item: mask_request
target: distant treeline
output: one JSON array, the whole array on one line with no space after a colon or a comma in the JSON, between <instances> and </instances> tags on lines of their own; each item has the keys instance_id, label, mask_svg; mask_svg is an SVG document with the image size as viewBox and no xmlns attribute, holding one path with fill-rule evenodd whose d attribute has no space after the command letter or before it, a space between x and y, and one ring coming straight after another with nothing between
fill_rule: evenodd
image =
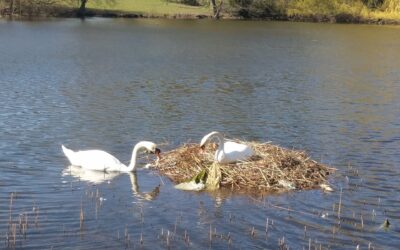
<instances>
[{"instance_id":1,"label":"distant treeline","mask_svg":"<svg viewBox=\"0 0 400 250\"><path fill-rule=\"evenodd\" d=\"M70 2L74 1L72 0L30 0L0 0L0 16L10 16L14 15L27 16L47 16L52 13L60 11L60 8L66 8Z\"/></svg>"},{"instance_id":2,"label":"distant treeline","mask_svg":"<svg viewBox=\"0 0 400 250\"><path fill-rule=\"evenodd\" d=\"M371 20L374 22L380 22L380 20L396 20L396 23L400 23L400 0L161 0L160 5L170 2L195 6L206 6L210 7L210 16L217 18L221 16L255 19L301 20L332 22L364 22ZM29 16L52 15L54 16L85 15L85 6L88 1L118 4L119 0L0 0L0 15L14 15ZM136 3L132 0L132 6ZM108 10L102 9L103 12Z\"/></svg>"}]
</instances>

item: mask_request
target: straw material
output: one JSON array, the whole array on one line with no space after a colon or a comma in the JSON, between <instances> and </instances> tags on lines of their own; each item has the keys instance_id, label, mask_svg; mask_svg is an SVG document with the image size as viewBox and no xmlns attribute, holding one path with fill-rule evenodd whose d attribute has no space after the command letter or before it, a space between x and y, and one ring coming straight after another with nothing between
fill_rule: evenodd
<instances>
[{"instance_id":1,"label":"straw material","mask_svg":"<svg viewBox=\"0 0 400 250\"><path fill-rule=\"evenodd\" d=\"M174 182L179 183L187 181L191 179L206 168L209 176L217 176L221 187L227 187L234 190L249 191L283 191L291 189L303 190L305 189L320 188L320 185L326 183L328 175L334 172L334 169L313 160L303 151L291 150L267 143L260 143L254 142L248 143L235 140L240 143L246 144L252 147L255 151L255 155L247 161L239 162L228 164L217 164L218 168L213 167L214 155L217 148L216 144L209 144L203 153L198 144L186 144L174 150L164 153L161 160L156 164L155 168Z\"/></svg>"}]
</instances>

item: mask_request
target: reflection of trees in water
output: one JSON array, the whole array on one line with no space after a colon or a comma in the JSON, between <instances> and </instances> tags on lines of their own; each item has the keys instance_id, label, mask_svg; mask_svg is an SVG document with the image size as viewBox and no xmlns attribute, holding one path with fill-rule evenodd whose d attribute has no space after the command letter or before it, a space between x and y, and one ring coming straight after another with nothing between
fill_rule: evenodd
<instances>
[{"instance_id":1,"label":"reflection of trees in water","mask_svg":"<svg viewBox=\"0 0 400 250\"><path fill-rule=\"evenodd\" d=\"M247 131L251 135L252 126L251 117L258 114L256 110L259 105L255 101L255 87L251 82L247 82L243 79L239 80L231 76L224 75L215 77L204 77L196 76L189 79L173 79L169 81L160 81L152 84L146 87L151 94L146 95L152 105L152 109L157 115L156 124L159 124L169 132L165 133L170 135L171 131L183 131L184 140L193 139L193 135L199 136L206 131L213 130L230 131L232 136L239 135L243 135L243 131ZM198 130L199 126L203 129Z\"/></svg>"}]
</instances>

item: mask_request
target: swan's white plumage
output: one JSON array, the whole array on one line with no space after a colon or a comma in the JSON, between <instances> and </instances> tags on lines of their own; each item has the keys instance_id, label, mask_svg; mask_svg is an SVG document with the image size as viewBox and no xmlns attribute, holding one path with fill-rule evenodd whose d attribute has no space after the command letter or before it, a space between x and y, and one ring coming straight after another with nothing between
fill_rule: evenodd
<instances>
[{"instance_id":1,"label":"swan's white plumage","mask_svg":"<svg viewBox=\"0 0 400 250\"><path fill-rule=\"evenodd\" d=\"M230 141L226 141L223 145L224 145L222 150L220 148L216 151L215 160L220 163L229 163L246 160L251 157L254 153L252 149L249 146Z\"/></svg>"},{"instance_id":2,"label":"swan's white plumage","mask_svg":"<svg viewBox=\"0 0 400 250\"><path fill-rule=\"evenodd\" d=\"M134 149L133 149L131 162L129 166L127 166L119 161L119 160L110 154L104 151L100 150L96 150L74 151L65 147L66 146L62 145L62 149L65 155L73 166L79 166L85 169L91 170L102 171L108 171L129 172L134 171L136 162L137 153L139 149L144 148L151 152L155 152L156 146L153 142L142 141L135 145Z\"/></svg>"},{"instance_id":3,"label":"swan's white plumage","mask_svg":"<svg viewBox=\"0 0 400 250\"><path fill-rule=\"evenodd\" d=\"M127 168L127 166L123 164L116 158L110 154L104 151L98 150L91 150L79 151L75 152L62 146L64 153L70 161L71 165L76 166L81 166L81 167L89 170L112 171L120 171L124 168Z\"/></svg>"},{"instance_id":4,"label":"swan's white plumage","mask_svg":"<svg viewBox=\"0 0 400 250\"><path fill-rule=\"evenodd\" d=\"M225 141L222 135L218 132L212 132L203 137L199 146L203 146L214 137L218 140L218 148L215 154L214 160L220 163L230 163L247 160L249 158L254 155L253 149L247 145L238 143L231 141Z\"/></svg>"}]
</instances>

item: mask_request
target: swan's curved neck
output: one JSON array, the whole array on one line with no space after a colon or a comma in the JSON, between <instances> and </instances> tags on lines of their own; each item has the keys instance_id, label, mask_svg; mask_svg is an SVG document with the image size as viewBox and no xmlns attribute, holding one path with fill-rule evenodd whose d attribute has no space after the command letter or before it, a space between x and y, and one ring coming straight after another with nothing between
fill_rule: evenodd
<instances>
[{"instance_id":1,"label":"swan's curved neck","mask_svg":"<svg viewBox=\"0 0 400 250\"><path fill-rule=\"evenodd\" d=\"M222 135L221 134L217 134L217 137L216 135L218 142L218 149L222 151L224 151L224 139Z\"/></svg>"},{"instance_id":2,"label":"swan's curved neck","mask_svg":"<svg viewBox=\"0 0 400 250\"><path fill-rule=\"evenodd\" d=\"M130 163L128 167L127 166L127 171L130 172L136 171L135 170L136 164L138 151L143 147L145 147L139 143L138 144L137 143L133 149Z\"/></svg>"},{"instance_id":3,"label":"swan's curved neck","mask_svg":"<svg viewBox=\"0 0 400 250\"><path fill-rule=\"evenodd\" d=\"M221 133L217 132L213 132L209 134L209 138L214 137L217 139L218 143L218 148L221 150L225 149L224 148L224 138Z\"/></svg>"}]
</instances>

